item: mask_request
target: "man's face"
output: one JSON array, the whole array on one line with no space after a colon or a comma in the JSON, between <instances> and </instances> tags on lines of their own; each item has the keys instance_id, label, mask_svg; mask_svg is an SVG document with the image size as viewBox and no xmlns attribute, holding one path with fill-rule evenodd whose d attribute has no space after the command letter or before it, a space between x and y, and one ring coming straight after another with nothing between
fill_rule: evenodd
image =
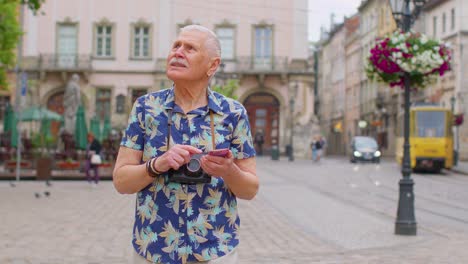
<instances>
[{"instance_id":1,"label":"man's face","mask_svg":"<svg viewBox=\"0 0 468 264\"><path fill-rule=\"evenodd\" d=\"M205 44L207 38L206 33L195 31L185 31L180 34L178 38L174 41L167 59L167 74L168 78L174 81L183 80L183 81L190 80L200 80L206 78L213 60L209 56L207 48Z\"/></svg>"}]
</instances>

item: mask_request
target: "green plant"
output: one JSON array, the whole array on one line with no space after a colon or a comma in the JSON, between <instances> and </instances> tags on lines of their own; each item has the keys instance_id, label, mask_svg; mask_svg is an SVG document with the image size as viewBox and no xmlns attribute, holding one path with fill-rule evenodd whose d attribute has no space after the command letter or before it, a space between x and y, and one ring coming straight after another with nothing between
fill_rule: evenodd
<instances>
[{"instance_id":1,"label":"green plant","mask_svg":"<svg viewBox=\"0 0 468 264\"><path fill-rule=\"evenodd\" d=\"M239 86L239 81L236 79L231 79L227 80L226 84L222 86L220 85L216 85L212 87L212 90L221 94L225 95L225 96L233 99L237 99L237 97L235 94Z\"/></svg>"},{"instance_id":2,"label":"green plant","mask_svg":"<svg viewBox=\"0 0 468 264\"><path fill-rule=\"evenodd\" d=\"M50 135L45 135L42 133L34 133L32 136L32 146L34 150L34 153L36 157L43 157L50 156L50 151L52 147L56 145L56 138Z\"/></svg>"},{"instance_id":3,"label":"green plant","mask_svg":"<svg viewBox=\"0 0 468 264\"><path fill-rule=\"evenodd\" d=\"M0 90L7 90L8 84L6 73L7 69L11 69L15 63L15 49L17 46L19 39L22 34L20 23L18 17L18 10L19 5L24 4L35 13L39 10L44 1L45 0L2 0L0 3L0 71Z\"/></svg>"}]
</instances>

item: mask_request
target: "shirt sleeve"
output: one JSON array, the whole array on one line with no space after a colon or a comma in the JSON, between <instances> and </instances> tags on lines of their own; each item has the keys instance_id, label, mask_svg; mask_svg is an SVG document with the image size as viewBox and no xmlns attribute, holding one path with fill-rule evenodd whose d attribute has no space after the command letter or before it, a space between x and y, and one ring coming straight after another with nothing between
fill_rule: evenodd
<instances>
[{"instance_id":1,"label":"shirt sleeve","mask_svg":"<svg viewBox=\"0 0 468 264\"><path fill-rule=\"evenodd\" d=\"M120 145L129 148L136 150L143 151L144 142L145 124L144 119L145 121L144 97L139 97L135 102L132 108L128 121L128 125L125 131Z\"/></svg>"},{"instance_id":2,"label":"shirt sleeve","mask_svg":"<svg viewBox=\"0 0 468 264\"><path fill-rule=\"evenodd\" d=\"M251 132L246 109L241 105L240 112L238 121L234 129L233 134L231 145L231 150L233 154L235 159L244 159L252 157L256 155L255 149L253 143Z\"/></svg>"}]
</instances>

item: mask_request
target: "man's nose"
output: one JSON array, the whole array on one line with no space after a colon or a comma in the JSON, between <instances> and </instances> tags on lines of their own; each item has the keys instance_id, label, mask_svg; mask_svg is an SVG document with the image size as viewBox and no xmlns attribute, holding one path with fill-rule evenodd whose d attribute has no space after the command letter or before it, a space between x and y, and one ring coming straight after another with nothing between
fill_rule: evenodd
<instances>
[{"instance_id":1,"label":"man's nose","mask_svg":"<svg viewBox=\"0 0 468 264\"><path fill-rule=\"evenodd\" d=\"M178 47L175 51L176 58L177 57L183 57L184 55L184 51L183 46Z\"/></svg>"}]
</instances>

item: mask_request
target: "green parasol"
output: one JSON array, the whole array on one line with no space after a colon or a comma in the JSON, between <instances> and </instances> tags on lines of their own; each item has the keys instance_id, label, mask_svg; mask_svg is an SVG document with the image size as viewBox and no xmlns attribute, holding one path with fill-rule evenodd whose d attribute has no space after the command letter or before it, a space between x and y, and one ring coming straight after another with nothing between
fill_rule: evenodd
<instances>
[{"instance_id":1,"label":"green parasol","mask_svg":"<svg viewBox=\"0 0 468 264\"><path fill-rule=\"evenodd\" d=\"M79 149L85 150L87 146L87 134L88 132L86 123L85 118L85 113L82 106L80 105L77 111L76 123L75 128L75 133L74 137L75 137L76 148Z\"/></svg>"},{"instance_id":2,"label":"green parasol","mask_svg":"<svg viewBox=\"0 0 468 264\"><path fill-rule=\"evenodd\" d=\"M40 121L45 119L50 120L60 121L63 119L62 115L61 115L57 113L46 109L46 108L35 106L31 106L23 111L21 117L21 121Z\"/></svg>"},{"instance_id":3,"label":"green parasol","mask_svg":"<svg viewBox=\"0 0 468 264\"><path fill-rule=\"evenodd\" d=\"M96 116L92 118L91 117L90 124L90 130L91 132L97 140L101 142L102 141L101 137L100 120Z\"/></svg>"},{"instance_id":4,"label":"green parasol","mask_svg":"<svg viewBox=\"0 0 468 264\"><path fill-rule=\"evenodd\" d=\"M10 142L12 147L16 147L17 145L18 134L17 129L17 120L16 115L11 106L12 105L8 105L6 111L4 121L4 132L9 132L10 134Z\"/></svg>"},{"instance_id":5,"label":"green parasol","mask_svg":"<svg viewBox=\"0 0 468 264\"><path fill-rule=\"evenodd\" d=\"M42 119L41 122L40 133L46 138L51 136L51 120L47 119Z\"/></svg>"},{"instance_id":6,"label":"green parasol","mask_svg":"<svg viewBox=\"0 0 468 264\"><path fill-rule=\"evenodd\" d=\"M11 123L10 119L12 115L12 111L13 112L10 105L8 104L5 111L5 114L3 122L3 131L5 132L9 132L7 131L11 130Z\"/></svg>"}]
</instances>

